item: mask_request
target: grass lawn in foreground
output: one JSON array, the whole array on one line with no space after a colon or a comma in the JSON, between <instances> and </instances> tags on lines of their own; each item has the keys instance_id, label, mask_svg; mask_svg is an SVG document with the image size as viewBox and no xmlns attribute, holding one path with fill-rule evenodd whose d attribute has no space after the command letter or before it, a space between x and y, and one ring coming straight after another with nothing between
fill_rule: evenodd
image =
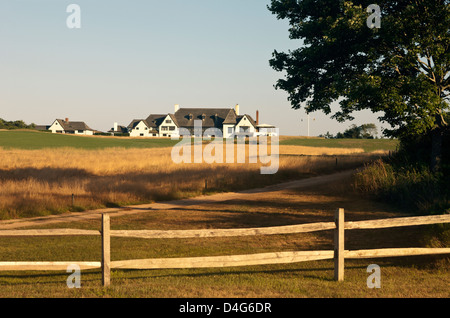
<instances>
[{"instance_id":1,"label":"grass lawn in foreground","mask_svg":"<svg viewBox=\"0 0 450 318\"><path fill-rule=\"evenodd\" d=\"M379 297L404 298L449 298L450 276L448 255L436 256L398 257L377 259L345 260L345 281L340 283L334 281L334 265L332 260L287 264L239 267L195 269L139 270L112 270L111 287L102 288L100 270L82 271L80 289L70 289L65 285L70 273L60 272L0 272L0 297L101 297L202 298L243 297L254 298L348 297L375 298ZM133 230L148 229L169 230L244 228L273 226L333 221L333 211L338 205L346 208L346 218L350 221L401 216L400 212L382 202L367 200L350 191L344 179L334 183L311 188L291 189L275 193L253 194L245 199L214 203L207 205L194 205L174 210L148 211L133 215L111 216L111 226L113 230ZM280 251L333 250L333 231L320 231L311 233L244 237L173 239L141 239L112 237L111 242L111 260L239 255ZM101 237L1 237L0 242L0 261L101 261ZM350 250L397 247L418 247L427 245L422 239L431 226L346 231L346 247ZM100 230L100 219L68 223L40 225L34 228L74 228ZM371 289L367 287L367 266L377 264L381 269L381 289Z\"/></svg>"}]
</instances>

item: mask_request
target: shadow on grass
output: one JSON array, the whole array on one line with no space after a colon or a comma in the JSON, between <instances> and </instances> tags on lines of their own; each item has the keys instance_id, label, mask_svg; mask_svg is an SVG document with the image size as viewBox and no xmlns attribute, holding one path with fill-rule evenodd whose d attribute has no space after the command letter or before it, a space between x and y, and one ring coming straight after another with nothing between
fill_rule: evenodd
<instances>
[{"instance_id":1,"label":"shadow on grass","mask_svg":"<svg viewBox=\"0 0 450 318\"><path fill-rule=\"evenodd\" d=\"M242 275L270 275L289 274L294 275L303 273L326 272L334 272L334 267L324 267L322 268L306 268L288 269L248 270L241 270L243 271L236 270L232 271L226 270L222 271L218 270L196 273L181 273L159 274L144 276L142 275L138 276L126 277L126 279L137 280L141 279L174 277L179 278L196 278L220 276L223 277L227 276ZM306 278L311 278L323 281L334 281L333 273L329 278L327 277L308 275L300 275ZM367 268L366 266L358 265L356 266L348 266L347 269L361 269L363 270ZM142 271L143 270L121 270L125 274L129 274ZM180 271L184 271L182 268ZM192 269L193 272L196 269Z\"/></svg>"},{"instance_id":2,"label":"shadow on grass","mask_svg":"<svg viewBox=\"0 0 450 318\"><path fill-rule=\"evenodd\" d=\"M16 286L34 284L41 284L45 285L56 284L65 284L68 277L73 273L59 272L34 272L30 274L32 272L23 272L19 273L11 272L0 273L0 282L0 286ZM82 271L81 276L81 282L94 282L101 281L101 272L89 271ZM24 281L31 279L39 279L39 282L32 282ZM22 280L16 282L14 281L8 282L4 281L9 279L14 280ZM41 279L50 279L44 281ZM95 275L97 277L92 277Z\"/></svg>"},{"instance_id":3,"label":"shadow on grass","mask_svg":"<svg viewBox=\"0 0 450 318\"><path fill-rule=\"evenodd\" d=\"M261 269L231 270L225 267L223 270L215 269L199 272L203 269L137 270L112 270L112 286L114 286L114 280L120 281L121 279L134 280L139 280L159 278L202 278L218 276L222 277L240 275L278 275L283 274L298 275L308 279L332 282L334 281L333 273L335 268L331 266L326 267L304 268L274 269L260 270ZM369 264L378 264L382 269L391 268L401 268L406 269L410 268L420 270L428 270L441 261L449 260L449 255L428 255L424 256L415 256L397 257L378 259L347 260L346 270L362 270L366 276L366 269ZM58 284L65 283L71 273L57 272L48 273L44 272L23 272L19 274L12 272L5 272L0 274L0 286L16 286L34 284L36 282L25 282L23 280L48 278L53 280L45 281L40 281L36 284ZM101 272L98 270L90 270L88 271L82 271L81 282L101 282ZM326 277L322 276L315 276L310 273L329 272ZM22 280L19 282L5 282L9 279L14 280ZM163 273L166 271L171 271L168 273ZM137 272L137 276L132 275ZM142 272L149 273L146 275Z\"/></svg>"}]
</instances>

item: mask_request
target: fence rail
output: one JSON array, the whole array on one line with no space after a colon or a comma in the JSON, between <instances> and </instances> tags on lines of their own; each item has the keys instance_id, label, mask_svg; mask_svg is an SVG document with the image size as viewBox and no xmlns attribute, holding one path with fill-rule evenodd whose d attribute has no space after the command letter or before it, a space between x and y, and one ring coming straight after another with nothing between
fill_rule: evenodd
<instances>
[{"instance_id":1,"label":"fence rail","mask_svg":"<svg viewBox=\"0 0 450 318\"><path fill-rule=\"evenodd\" d=\"M335 265L335 281L344 281L344 265L345 259L355 259L444 254L450 254L450 248L390 248L366 250L345 250L345 230L360 230L450 223L450 215L409 217L349 222L344 222L344 209L337 209L334 222L327 222L264 228L197 230L159 231L152 230L132 231L110 230L110 215L106 213L102 215L102 231L73 229L29 230L0 230L0 237L8 237L31 236L35 237L50 236L102 236L102 262L0 262L0 271L57 271L66 270L69 265L76 264L82 269L102 269L102 281L104 286L110 286L110 269L170 269L193 268L213 268L296 263L301 262L334 259ZM231 237L307 233L328 230L334 230L334 250L326 251L296 251L265 253L258 254L199 257L148 259L111 261L111 237L119 237L149 239L209 238L220 237Z\"/></svg>"},{"instance_id":2,"label":"fence rail","mask_svg":"<svg viewBox=\"0 0 450 318\"><path fill-rule=\"evenodd\" d=\"M334 251L299 251L295 252L280 252L245 255L218 256L212 257L178 258L150 259L131 260L121 261L115 261L111 263L111 268L124 269L167 269L198 268L209 268L232 267L236 267L258 265L281 264L295 263L307 261L333 259Z\"/></svg>"},{"instance_id":3,"label":"fence rail","mask_svg":"<svg viewBox=\"0 0 450 318\"><path fill-rule=\"evenodd\" d=\"M41 230L0 230L0 237L16 237L31 236L35 237L46 236L101 236L101 231L89 230L65 229L43 229Z\"/></svg>"},{"instance_id":4,"label":"fence rail","mask_svg":"<svg viewBox=\"0 0 450 318\"><path fill-rule=\"evenodd\" d=\"M96 269L101 268L102 266L101 262L0 262L0 271L66 271L69 266L73 264L77 264L81 270Z\"/></svg>"}]
</instances>

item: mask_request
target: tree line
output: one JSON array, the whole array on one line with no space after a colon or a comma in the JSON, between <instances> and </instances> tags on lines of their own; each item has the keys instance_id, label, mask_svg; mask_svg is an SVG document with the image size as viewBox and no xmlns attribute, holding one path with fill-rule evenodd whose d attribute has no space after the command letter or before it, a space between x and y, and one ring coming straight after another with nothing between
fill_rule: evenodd
<instances>
[{"instance_id":1,"label":"tree line","mask_svg":"<svg viewBox=\"0 0 450 318\"><path fill-rule=\"evenodd\" d=\"M319 135L319 137L323 137L329 139L334 139L332 138L341 139L378 139L378 130L376 125L372 123L369 124L364 124L359 126L353 125L349 128L343 132L339 132L335 135L333 135L328 132L325 134Z\"/></svg>"},{"instance_id":2,"label":"tree line","mask_svg":"<svg viewBox=\"0 0 450 318\"><path fill-rule=\"evenodd\" d=\"M35 124L33 123L29 125L25 123L25 122L21 120L11 121L7 121L1 118L0 119L0 129L6 129L10 130L15 129L33 129L35 128Z\"/></svg>"}]
</instances>

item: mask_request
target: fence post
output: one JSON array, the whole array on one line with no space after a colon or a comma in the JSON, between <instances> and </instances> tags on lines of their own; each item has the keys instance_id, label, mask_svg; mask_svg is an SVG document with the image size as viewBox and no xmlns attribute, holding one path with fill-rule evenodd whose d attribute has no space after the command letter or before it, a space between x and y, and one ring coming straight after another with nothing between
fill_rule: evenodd
<instances>
[{"instance_id":1,"label":"fence post","mask_svg":"<svg viewBox=\"0 0 450 318\"><path fill-rule=\"evenodd\" d=\"M102 215L102 282L104 287L108 287L110 284L110 227L110 215L104 212Z\"/></svg>"},{"instance_id":2,"label":"fence post","mask_svg":"<svg viewBox=\"0 0 450 318\"><path fill-rule=\"evenodd\" d=\"M345 246L344 242L345 238L345 228L344 213L344 209L338 209L335 214L335 220L336 228L334 234L334 253L335 273L334 277L336 281L344 281L344 256Z\"/></svg>"}]
</instances>

